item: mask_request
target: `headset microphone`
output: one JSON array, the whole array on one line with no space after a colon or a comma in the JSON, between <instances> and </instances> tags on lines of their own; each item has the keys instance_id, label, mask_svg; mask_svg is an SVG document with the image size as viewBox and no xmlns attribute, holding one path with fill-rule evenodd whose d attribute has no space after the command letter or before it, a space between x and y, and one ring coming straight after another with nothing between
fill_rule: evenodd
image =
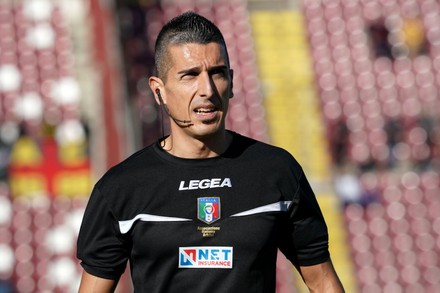
<instances>
[{"instance_id":1,"label":"headset microphone","mask_svg":"<svg viewBox=\"0 0 440 293\"><path fill-rule=\"evenodd\" d=\"M155 91L159 99L160 103L160 104L164 106L165 111L169 117L173 119L176 122L180 123L187 124L191 123L191 120L182 120L178 119L171 115L167 106L163 101L161 96L160 91L161 90L157 89Z\"/></svg>"}]
</instances>

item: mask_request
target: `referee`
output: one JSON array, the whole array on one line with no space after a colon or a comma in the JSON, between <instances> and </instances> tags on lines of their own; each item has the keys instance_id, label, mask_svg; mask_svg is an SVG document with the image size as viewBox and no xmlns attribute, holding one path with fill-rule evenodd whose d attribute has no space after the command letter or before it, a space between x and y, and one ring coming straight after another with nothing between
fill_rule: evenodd
<instances>
[{"instance_id":1,"label":"referee","mask_svg":"<svg viewBox=\"0 0 440 293\"><path fill-rule=\"evenodd\" d=\"M225 122L229 101L233 96L232 71L224 38L218 28L209 20L192 12L187 12L174 18L163 27L157 39L155 49L155 75L148 80L157 102L170 117L170 134L153 144L142 149L109 170L95 185L87 206L79 235L77 255L84 269L79 292L113 292L129 261L134 292L163 293L203 292L248 293L276 293L276 259L278 249L296 266L310 292L344 292L329 255L327 228L314 194L300 165L287 151L252 139L226 129Z\"/></svg>"}]
</instances>

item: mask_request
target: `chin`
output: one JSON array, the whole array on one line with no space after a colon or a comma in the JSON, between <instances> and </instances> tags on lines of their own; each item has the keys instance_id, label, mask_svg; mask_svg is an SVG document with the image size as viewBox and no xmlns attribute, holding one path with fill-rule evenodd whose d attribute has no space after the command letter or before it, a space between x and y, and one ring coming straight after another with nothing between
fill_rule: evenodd
<instances>
[{"instance_id":1,"label":"chin","mask_svg":"<svg viewBox=\"0 0 440 293\"><path fill-rule=\"evenodd\" d=\"M193 130L194 134L198 137L203 138L201 137L206 137L214 135L221 133L225 130L225 128L223 124L211 123L213 124L205 124L198 126L194 127Z\"/></svg>"}]
</instances>

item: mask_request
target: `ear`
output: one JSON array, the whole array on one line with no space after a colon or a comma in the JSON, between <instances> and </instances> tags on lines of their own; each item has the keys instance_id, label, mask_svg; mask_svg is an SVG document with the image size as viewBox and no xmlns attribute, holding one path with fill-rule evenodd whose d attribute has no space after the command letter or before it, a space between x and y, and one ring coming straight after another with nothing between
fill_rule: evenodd
<instances>
[{"instance_id":1,"label":"ear","mask_svg":"<svg viewBox=\"0 0 440 293\"><path fill-rule=\"evenodd\" d=\"M233 88L233 69L229 69L230 79L230 93L229 98L233 98L234 97Z\"/></svg>"},{"instance_id":2,"label":"ear","mask_svg":"<svg viewBox=\"0 0 440 293\"><path fill-rule=\"evenodd\" d=\"M161 105L161 102L158 96L157 91L157 90L161 91L161 94L163 91L164 85L163 81L159 78L155 76L151 76L150 78L149 76L149 84L150 88L152 91L157 104ZM165 99L162 94L161 96L163 100L165 100ZM163 101L163 103L165 103L167 102Z\"/></svg>"}]
</instances>

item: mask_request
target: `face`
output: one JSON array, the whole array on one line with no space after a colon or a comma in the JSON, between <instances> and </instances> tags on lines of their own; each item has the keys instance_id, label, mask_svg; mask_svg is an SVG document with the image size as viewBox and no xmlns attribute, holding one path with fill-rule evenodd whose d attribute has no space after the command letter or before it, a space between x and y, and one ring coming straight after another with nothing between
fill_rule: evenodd
<instances>
[{"instance_id":1,"label":"face","mask_svg":"<svg viewBox=\"0 0 440 293\"><path fill-rule=\"evenodd\" d=\"M229 100L232 96L232 73L227 64L224 51L220 45L216 43L200 44L190 43L179 45L172 45L169 49L171 67L166 74L166 81L156 78L150 79L150 86L154 92L159 89L163 100L172 116L181 120L190 120L192 123L182 123L171 120L171 131L173 135L178 133L195 137L202 137L220 132L225 129L225 119L228 108Z\"/></svg>"}]
</instances>

